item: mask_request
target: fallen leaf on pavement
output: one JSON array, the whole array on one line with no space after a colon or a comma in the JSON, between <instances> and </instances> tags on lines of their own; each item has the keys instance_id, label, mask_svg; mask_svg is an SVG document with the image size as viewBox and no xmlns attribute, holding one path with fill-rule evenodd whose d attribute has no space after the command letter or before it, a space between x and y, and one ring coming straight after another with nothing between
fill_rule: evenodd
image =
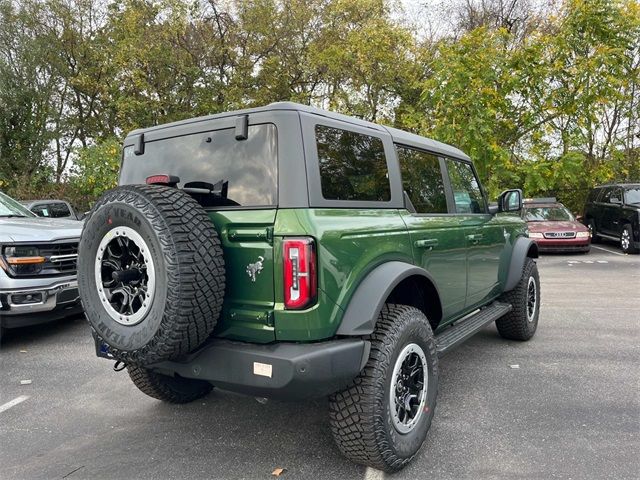
<instances>
[{"instance_id":1,"label":"fallen leaf on pavement","mask_svg":"<svg viewBox=\"0 0 640 480\"><path fill-rule=\"evenodd\" d=\"M276 468L272 473L273 476L279 477L280 475L286 471L286 469L282 468Z\"/></svg>"}]
</instances>

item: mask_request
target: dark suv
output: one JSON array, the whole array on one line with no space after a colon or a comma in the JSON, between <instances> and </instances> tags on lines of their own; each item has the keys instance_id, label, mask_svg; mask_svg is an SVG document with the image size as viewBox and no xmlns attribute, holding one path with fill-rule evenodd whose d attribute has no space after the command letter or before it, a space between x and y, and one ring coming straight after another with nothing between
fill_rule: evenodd
<instances>
[{"instance_id":1,"label":"dark suv","mask_svg":"<svg viewBox=\"0 0 640 480\"><path fill-rule=\"evenodd\" d=\"M594 243L604 238L620 242L621 250L626 253L638 253L640 249L640 183L629 183L627 184L614 184L595 187L588 196L584 211L584 221L591 231Z\"/></svg>"},{"instance_id":2,"label":"dark suv","mask_svg":"<svg viewBox=\"0 0 640 480\"><path fill-rule=\"evenodd\" d=\"M536 263L539 248L527 235L526 223L514 213L523 208L520 190L506 190L491 208L470 158L456 148L406 132L298 104L280 103L258 108L203 117L132 132L125 139L119 187L104 194L89 214L80 242L79 285L84 308L93 331L98 355L124 363L134 384L146 394L168 402L185 403L208 394L213 386L263 397L291 399L330 395L330 426L340 450L352 460L389 471L400 469L414 457L425 439L434 413L438 381L438 357L493 321L503 338L524 341L535 335L540 307L540 286Z\"/></svg>"}]
</instances>

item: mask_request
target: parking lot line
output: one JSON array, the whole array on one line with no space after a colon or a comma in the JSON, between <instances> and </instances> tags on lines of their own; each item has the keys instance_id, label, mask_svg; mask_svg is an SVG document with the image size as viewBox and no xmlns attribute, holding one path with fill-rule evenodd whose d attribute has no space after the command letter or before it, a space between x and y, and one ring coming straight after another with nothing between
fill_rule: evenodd
<instances>
[{"instance_id":1,"label":"parking lot line","mask_svg":"<svg viewBox=\"0 0 640 480\"><path fill-rule=\"evenodd\" d=\"M375 469L371 467L367 467L365 471L364 480L381 480L385 478L385 474L382 471Z\"/></svg>"},{"instance_id":2,"label":"parking lot line","mask_svg":"<svg viewBox=\"0 0 640 480\"><path fill-rule=\"evenodd\" d=\"M592 245L592 249L593 248L604 251L614 254L624 256L625 254L607 249L599 246Z\"/></svg>"},{"instance_id":3,"label":"parking lot line","mask_svg":"<svg viewBox=\"0 0 640 480\"><path fill-rule=\"evenodd\" d=\"M22 395L2 405L0 405L0 413L1 413L13 407L14 406L19 404L31 397L24 395Z\"/></svg>"}]
</instances>

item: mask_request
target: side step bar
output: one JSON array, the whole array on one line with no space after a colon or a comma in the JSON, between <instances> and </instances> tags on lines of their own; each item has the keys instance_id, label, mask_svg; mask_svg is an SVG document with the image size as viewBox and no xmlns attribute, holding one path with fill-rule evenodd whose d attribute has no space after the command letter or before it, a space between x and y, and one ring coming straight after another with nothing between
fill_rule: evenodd
<instances>
[{"instance_id":1,"label":"side step bar","mask_svg":"<svg viewBox=\"0 0 640 480\"><path fill-rule=\"evenodd\" d=\"M436 345L438 356L442 356L473 335L486 325L498 319L513 309L510 304L498 302L494 302L466 319L460 320L452 326L446 329L435 337Z\"/></svg>"}]
</instances>

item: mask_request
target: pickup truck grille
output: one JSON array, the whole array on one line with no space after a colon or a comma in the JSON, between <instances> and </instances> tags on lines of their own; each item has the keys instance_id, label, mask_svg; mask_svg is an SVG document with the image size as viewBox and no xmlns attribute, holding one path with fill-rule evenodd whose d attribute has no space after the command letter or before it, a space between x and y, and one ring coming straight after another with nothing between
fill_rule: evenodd
<instances>
[{"instance_id":1,"label":"pickup truck grille","mask_svg":"<svg viewBox=\"0 0 640 480\"><path fill-rule=\"evenodd\" d=\"M38 255L45 258L44 263L26 266L30 268L12 268L11 276L18 278L31 278L45 276L49 277L75 275L77 269L78 241L66 241L66 242L43 244L32 244L28 245L20 244L20 247L26 249L32 248L38 252Z\"/></svg>"},{"instance_id":2,"label":"pickup truck grille","mask_svg":"<svg viewBox=\"0 0 640 480\"><path fill-rule=\"evenodd\" d=\"M46 261L43 267L43 273L47 272L50 274L61 274L70 275L76 273L77 263L78 243L64 243L41 247L40 248L41 255L45 257Z\"/></svg>"}]
</instances>

